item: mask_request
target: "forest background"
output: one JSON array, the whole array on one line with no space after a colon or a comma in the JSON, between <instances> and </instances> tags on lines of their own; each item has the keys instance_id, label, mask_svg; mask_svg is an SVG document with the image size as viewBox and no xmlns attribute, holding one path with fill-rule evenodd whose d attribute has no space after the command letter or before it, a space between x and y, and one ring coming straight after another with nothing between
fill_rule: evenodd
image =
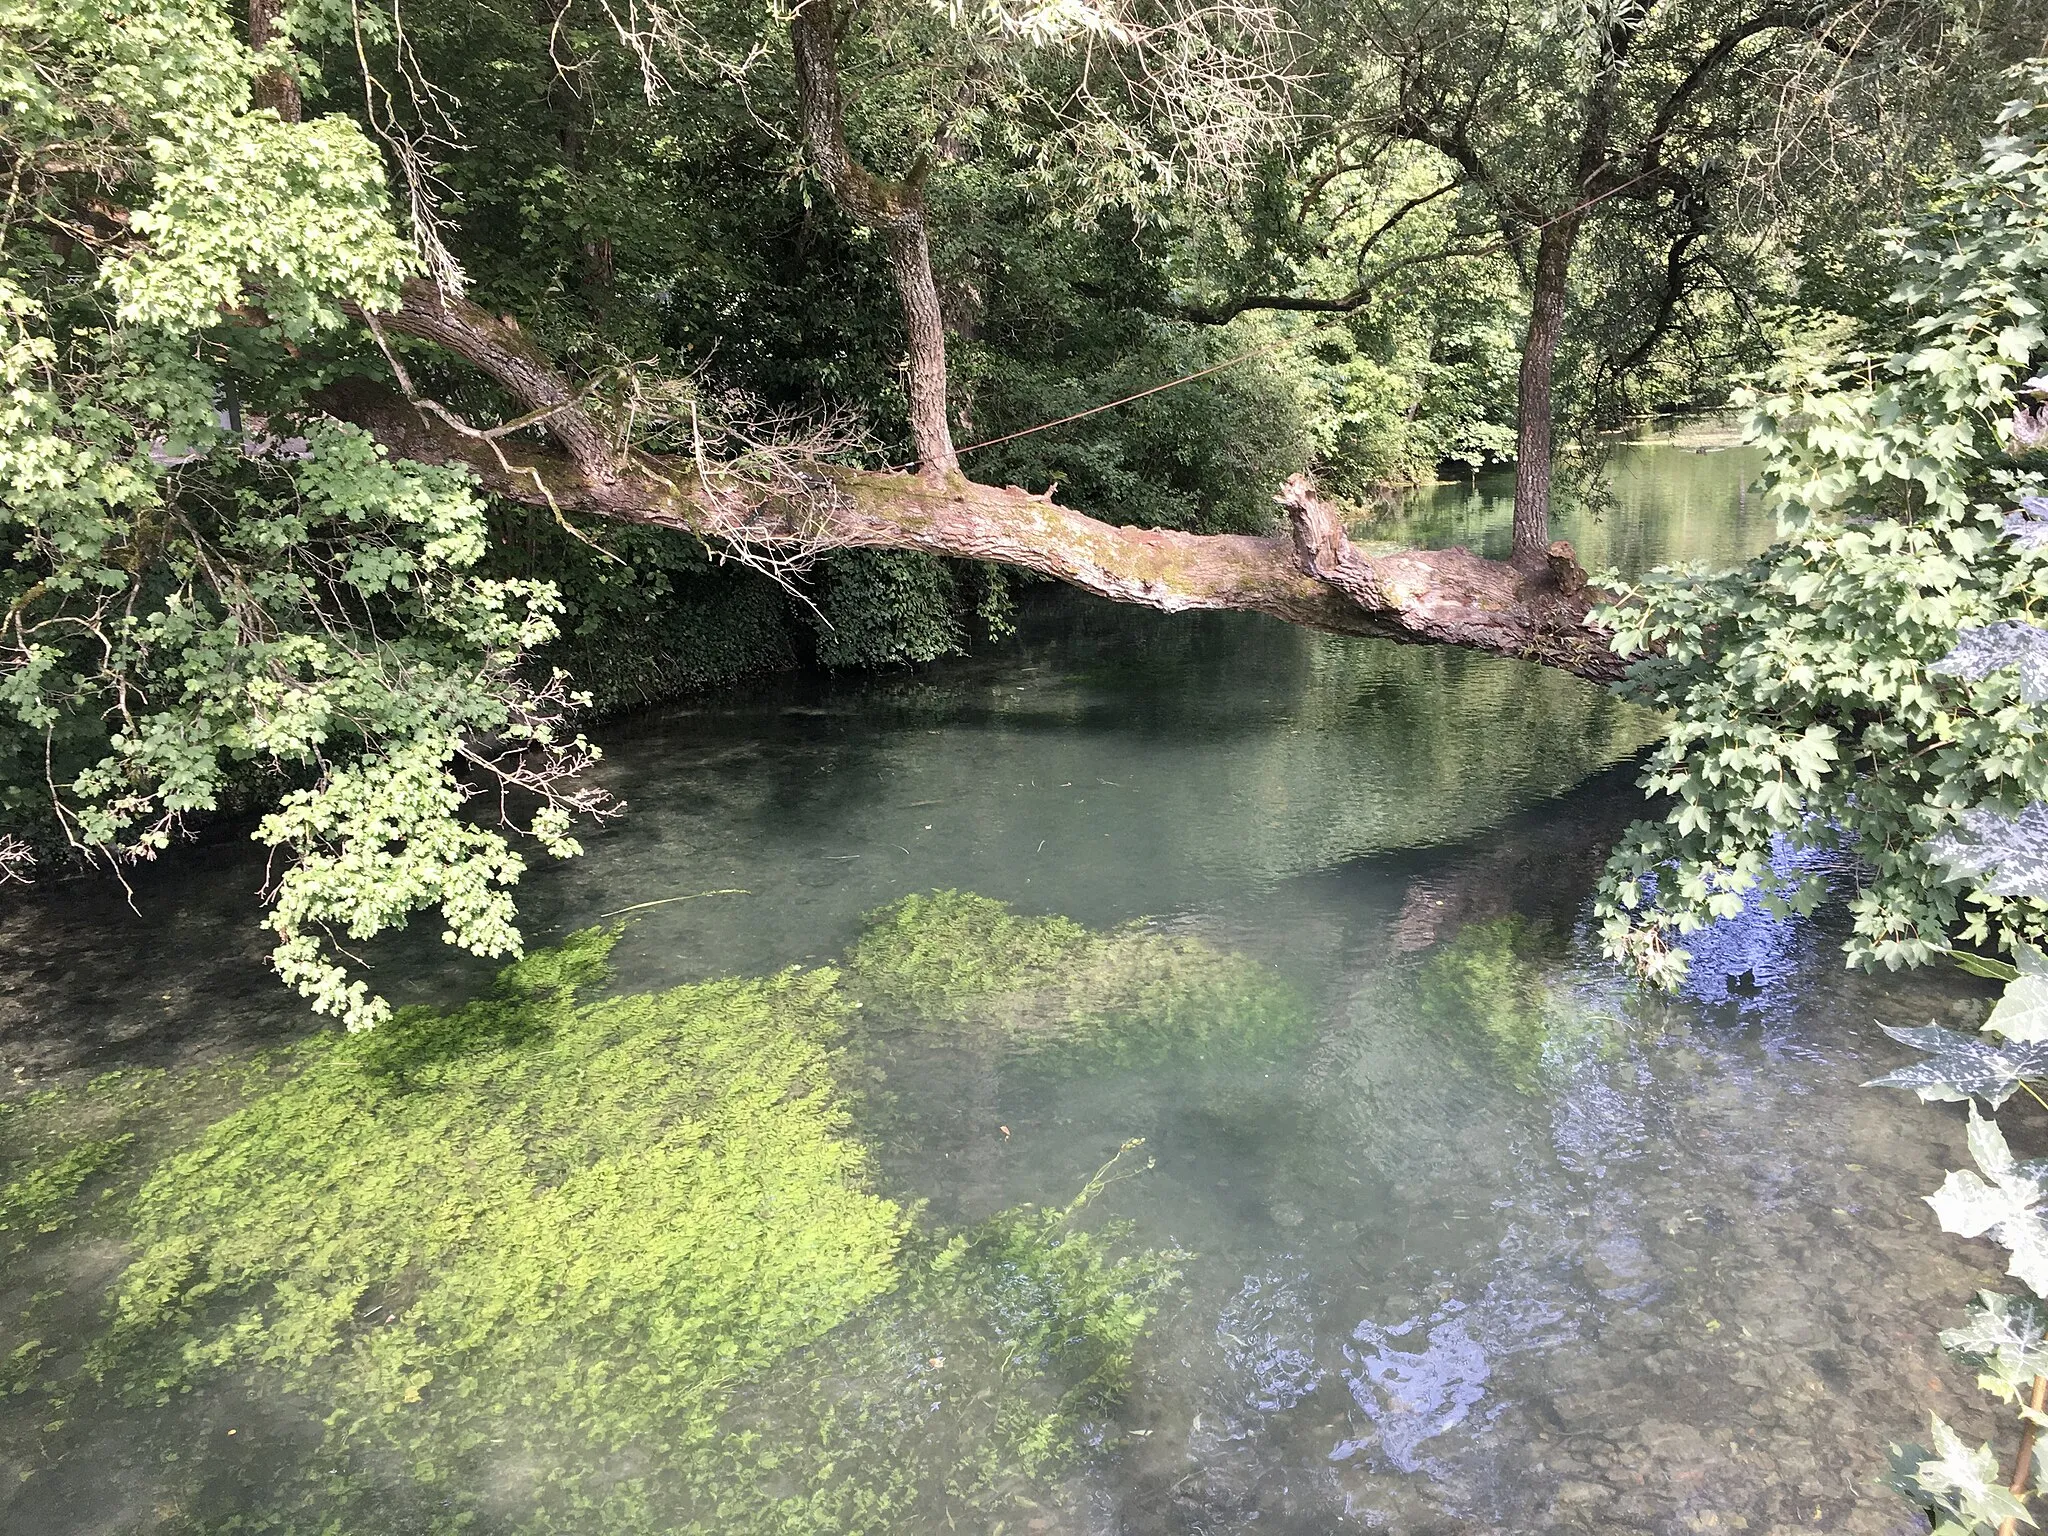
<instances>
[{"instance_id":1,"label":"forest background","mask_svg":"<svg viewBox=\"0 0 2048 1536\"><path fill-rule=\"evenodd\" d=\"M580 0L529 7L321 0L5 0L5 287L6 663L0 777L12 870L74 854L118 867L154 856L206 818L263 811L279 972L322 1008L362 1025L382 1014L335 949L438 905L452 940L486 954L515 950L519 839L568 855L576 822L617 810L585 777L592 717L766 669L924 662L1004 630L1020 570L1160 607L1241 606L1343 631L1478 645L1611 680L1624 664L1583 621L1599 594L1547 529L1552 483L1596 495L1601 444L1636 417L1721 406L1736 380L1803 348L1852 359L1888 349L1914 313L1888 238L1967 167L2042 30L2029 8L1951 0L1606 0L1590 6L1228 3L734 6ZM1517 477L1514 561L1361 552L1384 487L1512 463ZM1941 945L1937 911L1911 937L1915 957Z\"/></svg>"}]
</instances>

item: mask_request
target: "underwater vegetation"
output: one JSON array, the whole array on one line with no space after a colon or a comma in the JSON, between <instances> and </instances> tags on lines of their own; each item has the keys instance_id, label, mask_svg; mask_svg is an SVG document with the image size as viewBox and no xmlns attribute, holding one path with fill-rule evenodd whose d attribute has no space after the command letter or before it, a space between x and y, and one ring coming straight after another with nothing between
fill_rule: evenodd
<instances>
[{"instance_id":1,"label":"underwater vegetation","mask_svg":"<svg viewBox=\"0 0 2048 1536\"><path fill-rule=\"evenodd\" d=\"M1519 1093L1536 1093L1547 1070L1589 1054L1609 1054L1618 1044L1618 1024L1548 984L1542 959L1547 937L1541 928L1515 916L1465 924L1453 938L1432 950L1414 975L1414 1001L1422 1019L1440 1027L1449 1041L1464 1037L1485 1050Z\"/></svg>"},{"instance_id":2,"label":"underwater vegetation","mask_svg":"<svg viewBox=\"0 0 2048 1536\"><path fill-rule=\"evenodd\" d=\"M1302 1043L1311 1031L1309 1012L1298 993L1265 967L1202 942L1135 923L1106 932L1091 931L1063 916L1022 916L1003 903L970 893L946 890L903 898L869 915L863 933L846 955L847 984L857 995L909 1020L965 1032L988 1030L1043 1069L1072 1071L1145 1065L1173 1053L1220 1050L1270 1056Z\"/></svg>"},{"instance_id":3,"label":"underwater vegetation","mask_svg":"<svg viewBox=\"0 0 2048 1536\"><path fill-rule=\"evenodd\" d=\"M409 1008L366 1035L329 1034L232 1066L122 1075L13 1102L0 1115L0 1291L15 1342L0 1363L4 1464L20 1479L118 1452L150 1495L153 1530L229 1531L888 1532L905 1521L990 1520L1042 1501L1064 1465L1108 1435L1144 1328L1188 1255L1136 1246L1096 1198L1131 1168L1132 1144L1066 1203L1017 1207L956 1232L935 1231L920 1208L877 1191L870 1154L853 1129L846 1049L870 1002L967 1031L992 1029L1040 1057L1066 1046L1088 1059L1227 1039L1269 1045L1307 1027L1299 1000L1257 965L1186 938L1021 916L980 897L945 891L879 913L844 966L601 996L617 931L588 930L505 969L489 992L458 1008Z\"/></svg>"}]
</instances>

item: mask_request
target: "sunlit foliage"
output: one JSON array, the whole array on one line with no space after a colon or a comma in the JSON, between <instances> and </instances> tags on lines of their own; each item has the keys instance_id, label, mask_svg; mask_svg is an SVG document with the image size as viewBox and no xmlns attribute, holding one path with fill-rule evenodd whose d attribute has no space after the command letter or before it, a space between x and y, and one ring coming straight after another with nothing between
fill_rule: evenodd
<instances>
[{"instance_id":1,"label":"sunlit foliage","mask_svg":"<svg viewBox=\"0 0 2048 1536\"><path fill-rule=\"evenodd\" d=\"M522 671L522 657L554 634L555 596L544 582L483 578L484 505L460 473L388 457L355 428L315 424L286 439L243 420L320 382L300 356L343 330L350 310L389 304L417 256L391 225L381 156L344 116L289 123L249 106L258 62L218 6L194 0L25 0L0 9L0 69L10 109L0 124L13 184L0 234L0 546L10 558L0 581L0 747L42 788L64 838L88 856L115 865L155 855L249 780L267 781L274 809L257 835L279 853L270 900L277 970L323 1011L366 1026L386 1011L343 967L330 936L364 939L438 906L450 941L484 955L518 949L508 888L524 866L507 833L523 833L554 854L574 853L570 818L603 802L570 782L591 754L564 716L574 700L561 680ZM492 779L536 797L491 828L472 820L465 805Z\"/></svg>"},{"instance_id":2,"label":"sunlit foliage","mask_svg":"<svg viewBox=\"0 0 2048 1536\"><path fill-rule=\"evenodd\" d=\"M1733 572L1669 571L1627 588L1601 614L1622 650L1649 650L1623 691L1676 717L1643 782L1674 800L1668 819L1635 827L1611 862L1600 895L1608 949L1661 981L1682 975L1681 935L1761 894L1771 905L1808 910L1821 894L1817 876L1780 888L1771 861L1784 848L1840 849L1858 861L1852 964L1921 964L1959 939L2002 944L2039 938L2047 912L2038 900L2001 894L1990 881L1951 884L1926 847L1981 807L2013 812L2048 793L2048 753L2024 668L1976 665L1968 636L2027 615L2048 591L2043 551L2008 532L2007 521L2042 482L2025 416L2038 394L2033 372L2048 349L2041 316L2048 303L2048 111L2025 99L2007 107L1976 171L1954 182L1934 216L1900 238L1902 333L1892 354L1790 360L1749 400L1755 437L1770 455L1763 488L1788 530L1784 541Z\"/></svg>"}]
</instances>

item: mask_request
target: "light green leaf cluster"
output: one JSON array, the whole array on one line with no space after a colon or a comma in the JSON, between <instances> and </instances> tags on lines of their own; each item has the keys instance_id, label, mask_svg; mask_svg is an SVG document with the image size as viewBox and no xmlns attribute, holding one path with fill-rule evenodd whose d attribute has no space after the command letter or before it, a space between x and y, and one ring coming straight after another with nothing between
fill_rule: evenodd
<instances>
[{"instance_id":1,"label":"light green leaf cluster","mask_svg":"<svg viewBox=\"0 0 2048 1536\"><path fill-rule=\"evenodd\" d=\"M2048 1294L2048 1216L2042 1209L2048 1198L2048 1162L2015 1160L1996 1121L1980 1116L1972 1103L1967 1143L1982 1175L1968 1170L1950 1170L1941 1188L1927 1199L1945 1231L1969 1238L1988 1235L2012 1253L2008 1271L2039 1295Z\"/></svg>"},{"instance_id":2,"label":"light green leaf cluster","mask_svg":"<svg viewBox=\"0 0 2048 1536\"><path fill-rule=\"evenodd\" d=\"M2048 1374L2048 1317L2036 1300L1986 1291L1972 1304L1965 1325L1940 1334L1942 1348L1977 1368L1977 1385L2007 1404L2021 1406L2023 1415L2041 1427L2048 1427L2048 1418L2024 1406L2035 1376Z\"/></svg>"},{"instance_id":3,"label":"light green leaf cluster","mask_svg":"<svg viewBox=\"0 0 2048 1536\"><path fill-rule=\"evenodd\" d=\"M2025 1503L2000 1482L1997 1456L1988 1444L1971 1449L1951 1427L1938 1417L1930 1414L1931 1452L1917 1445L1892 1448L1892 1469L1888 1480L1896 1489L1935 1514L1931 1536L1987 1536L2011 1519L2034 1524Z\"/></svg>"},{"instance_id":4,"label":"light green leaf cluster","mask_svg":"<svg viewBox=\"0 0 2048 1536\"><path fill-rule=\"evenodd\" d=\"M1674 801L1666 820L1634 826L1612 857L1598 897L1608 952L1666 985L1682 978L1685 960L1673 939L1737 910L1758 891L1773 908L1807 910L1820 895L1816 878L1779 883L1772 862L1789 849L1839 850L1859 866L1850 963L1893 967L1926 962L1958 937L2004 944L2041 937L2048 914L2038 901L1947 882L1924 849L1975 807L2014 809L2048 795L2048 736L2022 667L1940 669L1963 633L2028 617L2048 596L2048 566L2036 541L2006 536L2013 505L2040 483L2023 415L2037 388L2028 376L2048 351L2041 322L2048 295L2048 107L2024 100L2008 107L1976 170L1951 184L1936 213L1897 241L1909 331L1892 356L1789 361L1750 402L1753 436L1770 455L1763 485L1786 539L1733 573L1660 570L1598 611L1621 652L1646 652L1623 691L1674 716L1643 783ZM2038 98L2048 75L2028 79Z\"/></svg>"},{"instance_id":5,"label":"light green leaf cluster","mask_svg":"<svg viewBox=\"0 0 2048 1536\"><path fill-rule=\"evenodd\" d=\"M1111 8L1081 0L1038 0L1034 3L1006 4L1001 0L985 0L971 11L957 0L934 0L934 9L957 25L973 20L997 35L1016 38L1036 46L1050 46L1081 38L1101 38L1120 43L1130 41L1131 29Z\"/></svg>"},{"instance_id":6,"label":"light green leaf cluster","mask_svg":"<svg viewBox=\"0 0 2048 1536\"><path fill-rule=\"evenodd\" d=\"M1929 1201L1944 1231L2006 1247L2010 1273L2037 1297L2048 1295L2048 1162L2019 1160L1979 1099L1995 1110L2048 1072L2048 963L2043 957L2042 803L2048 799L2043 631L2034 623L2048 594L2039 452L2048 438L2048 328L2048 70L2033 68L1972 173L1952 183L1935 213L1897 239L1904 332L1891 355L1791 361L1752 399L1752 435L1768 453L1764 492L1779 514L1784 540L1736 573L1660 572L1601 611L1620 648L1653 652L1630 676L1627 689L1675 718L1644 782L1674 800L1665 822L1635 826L1611 860L1599 894L1607 950L1656 981L1678 981L1686 961L1670 938L1737 911L1758 890L1775 909L1810 907L1819 882L1778 883L1773 860L1788 849L1847 853L1857 874L1851 964L1918 965L1962 938L2014 950L2017 965L1971 956L1972 972L2007 978L2007 991L1983 1027L1998 1043L1933 1026L1886 1031L1928 1056L1877 1080L1935 1101L1967 1100L1973 1170L1951 1170ZM1936 1416L1931 1449L1894 1446L1891 1484L1930 1515L1936 1536L1980 1536L2034 1522L2021 1478L2006 1483L1991 1445L1972 1448ZM1942 1343L1976 1369L1980 1385L2039 1428L2036 1391L2048 1389L2041 1311L2035 1300L1989 1294Z\"/></svg>"},{"instance_id":7,"label":"light green leaf cluster","mask_svg":"<svg viewBox=\"0 0 2048 1536\"><path fill-rule=\"evenodd\" d=\"M2048 961L2030 945L2019 947L2020 971L1984 1028L2006 1036L2007 1046L1996 1048L1932 1026L1917 1030L1887 1029L1893 1037L1930 1051L1932 1058L1877 1080L1878 1085L1914 1087L1924 1100L1969 1100L1968 1144L1979 1171L1949 1170L1940 1189L1926 1199L1944 1230L1966 1238L1987 1237L2011 1251L2008 1271L2033 1293L2031 1298L1981 1292L1962 1326L1942 1332L1941 1345L1975 1373L1978 1386L2012 1408L2033 1432L2048 1427L2037 1396L2048 1384L2048 1348L2043 1345L2044 1314L2038 1298L2048 1293L2048 1162L2016 1160L1996 1120L1978 1114L1976 1100L1983 1097L1995 1111L2015 1090L2044 1075L2036 993L2048 977ZM1931 1514L1935 1530L1966 1536L2002 1529L2006 1520L2035 1524L2019 1489L1999 1482L1996 1454L1988 1444L1972 1451L1936 1416L1933 1454L1918 1446L1894 1447L1890 1484ZM2048 1491L2048 1476L2038 1476L2035 1493Z\"/></svg>"},{"instance_id":8,"label":"light green leaf cluster","mask_svg":"<svg viewBox=\"0 0 2048 1536\"><path fill-rule=\"evenodd\" d=\"M362 432L330 423L307 403L353 344L341 328L351 312L388 306L416 259L394 228L380 154L345 116L289 122L249 106L258 61L219 0L0 0L0 141L17 169L0 242L0 757L45 779L56 828L75 849L116 865L164 850L194 816L252 802L277 804L256 837L281 853L271 894L277 970L321 1009L362 1028L388 1012L338 961L329 934L364 940L438 906L449 941L486 956L518 951L509 887L524 869L513 836L571 855L570 820L606 802L574 781L596 752L567 725L577 701L562 677L536 677L524 658L554 637L558 598L548 583L484 579L485 506L463 473L390 458ZM468 807L486 786L526 808L479 827Z\"/></svg>"},{"instance_id":9,"label":"light green leaf cluster","mask_svg":"<svg viewBox=\"0 0 2048 1536\"><path fill-rule=\"evenodd\" d=\"M2016 974L2012 976L1983 1027L1987 1031L1998 1034L2014 1044L2025 1045L2048 1044L2048 957L2033 946L2021 944L2015 948Z\"/></svg>"},{"instance_id":10,"label":"light green leaf cluster","mask_svg":"<svg viewBox=\"0 0 2048 1536\"><path fill-rule=\"evenodd\" d=\"M1977 1037L1931 1025L1914 1028L1883 1027L1891 1038L1929 1053L1928 1058L1874 1080L1865 1086L1911 1087L1924 1102L1958 1102L1976 1097L1995 1111L2030 1081L2048 1079L2048 1045L2038 1042L2000 1046Z\"/></svg>"},{"instance_id":11,"label":"light green leaf cluster","mask_svg":"<svg viewBox=\"0 0 2048 1536\"><path fill-rule=\"evenodd\" d=\"M414 258L389 223L382 160L352 123L336 115L291 124L248 109L257 60L236 38L228 8L208 0L9 0L0 6L0 89L10 104L9 146L47 161L62 155L134 183L128 223L145 240L108 263L104 278L120 321L177 331L203 328L254 291L272 317L295 336L340 323L342 303L388 304Z\"/></svg>"}]
</instances>

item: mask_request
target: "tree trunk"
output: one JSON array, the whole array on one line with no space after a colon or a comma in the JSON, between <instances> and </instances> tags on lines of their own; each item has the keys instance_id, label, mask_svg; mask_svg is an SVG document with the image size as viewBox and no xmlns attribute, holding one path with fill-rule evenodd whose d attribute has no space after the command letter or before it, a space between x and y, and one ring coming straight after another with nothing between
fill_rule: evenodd
<instances>
[{"instance_id":1,"label":"tree trunk","mask_svg":"<svg viewBox=\"0 0 2048 1536\"><path fill-rule=\"evenodd\" d=\"M1574 216L1551 223L1541 234L1534 274L1531 315L1522 353L1518 382L1518 421L1512 557L1516 566L1533 569L1544 564L1549 546L1549 512L1553 449L1553 375L1563 328L1569 265L1579 220Z\"/></svg>"},{"instance_id":2,"label":"tree trunk","mask_svg":"<svg viewBox=\"0 0 2048 1536\"><path fill-rule=\"evenodd\" d=\"M927 161L922 158L904 181L879 177L853 158L845 141L843 96L836 61L837 25L830 0L802 0L791 14L790 31L806 139L817 171L844 213L885 236L891 274L896 286L908 336L909 425L919 464L927 475L942 479L958 473L958 459L950 434L944 322L930 260L923 182Z\"/></svg>"},{"instance_id":3,"label":"tree trunk","mask_svg":"<svg viewBox=\"0 0 2048 1536\"><path fill-rule=\"evenodd\" d=\"M1462 550L1370 552L1350 544L1341 517L1297 475L1279 496L1288 531L1274 538L1118 527L1015 488L983 485L957 474L942 478L862 471L802 460L766 472L620 451L574 390L518 332L472 303L413 279L396 312L376 317L379 325L434 341L484 371L523 403L560 449L539 448L525 433L479 431L430 399L407 401L360 382L324 392L320 408L365 428L398 457L465 464L491 493L572 513L681 529L785 572L825 549L901 549L1019 566L1111 599L1167 611L1235 608L1337 633L1456 645L1556 666L1593 680L1614 680L1627 664L1585 620L1601 594L1589 589L1567 546L1556 545L1538 570L1486 560Z\"/></svg>"},{"instance_id":4,"label":"tree trunk","mask_svg":"<svg viewBox=\"0 0 2048 1536\"><path fill-rule=\"evenodd\" d=\"M296 80L286 71L268 69L257 77L252 89L252 105L259 110L266 108L273 110L284 122L299 122L302 115L301 94ZM252 50L260 51L269 45L277 36L277 25L284 9L285 0L250 0L248 35Z\"/></svg>"},{"instance_id":5,"label":"tree trunk","mask_svg":"<svg viewBox=\"0 0 2048 1536\"><path fill-rule=\"evenodd\" d=\"M888 230L889 267L896 286L908 334L908 377L909 425L921 468L928 474L949 475L959 472L958 460L950 432L945 326L932 270L920 196L917 217Z\"/></svg>"}]
</instances>

